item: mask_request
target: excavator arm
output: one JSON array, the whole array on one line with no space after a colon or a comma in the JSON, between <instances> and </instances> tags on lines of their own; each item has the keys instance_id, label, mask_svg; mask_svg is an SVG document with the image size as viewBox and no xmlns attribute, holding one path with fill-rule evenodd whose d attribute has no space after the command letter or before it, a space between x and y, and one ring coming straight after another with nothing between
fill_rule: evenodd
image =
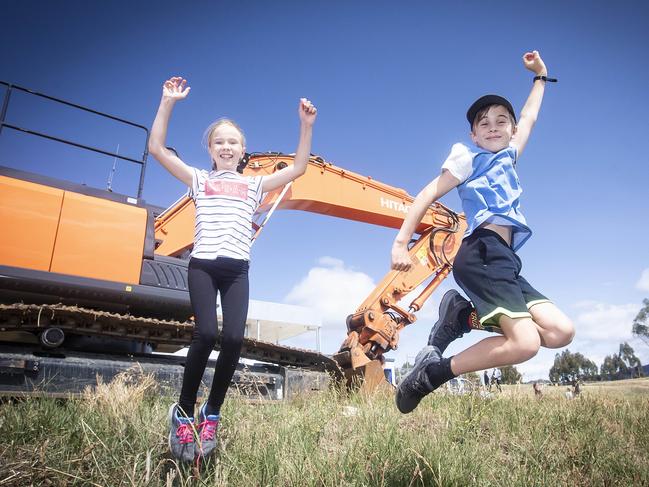
<instances>
[{"instance_id":1,"label":"excavator arm","mask_svg":"<svg viewBox=\"0 0 649 487\"><path fill-rule=\"evenodd\" d=\"M385 352L397 348L400 330L417 320L415 314L449 273L466 227L465 219L440 203L435 203L428 210L416 230L419 237L410 244L409 252L414 264L409 271L389 271L374 290L347 320L347 337L334 357L349 377L362 373L368 378L369 369L376 377ZM257 222L276 209L292 209L312 212L396 229L400 227L414 198L405 191L338 167L318 157L311 157L305 174L291 183L290 187L267 193L261 203L256 215ZM183 197L158 217L155 223L156 253L171 256L181 255L191 248L195 209L191 198ZM279 153L251 154L241 166L244 175L265 176L293 164L293 156ZM429 279L428 283L412 302L403 307L402 299ZM258 234L263 224L255 224Z\"/></svg>"}]
</instances>

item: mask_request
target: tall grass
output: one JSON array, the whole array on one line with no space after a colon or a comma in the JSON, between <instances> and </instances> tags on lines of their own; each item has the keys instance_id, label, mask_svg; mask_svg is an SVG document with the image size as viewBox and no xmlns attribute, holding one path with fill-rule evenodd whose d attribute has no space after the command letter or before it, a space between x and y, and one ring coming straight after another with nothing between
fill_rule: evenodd
<instances>
[{"instance_id":1,"label":"tall grass","mask_svg":"<svg viewBox=\"0 0 649 487\"><path fill-rule=\"evenodd\" d=\"M0 408L0 486L34 485L171 486L207 485L258 486L358 486L575 485L649 485L649 388L640 393L606 393L588 386L580 398L568 402L558 390L547 390L541 400L533 399L530 385L522 389L510 388L495 396L431 394L411 415L400 415L394 405L393 396L385 393L370 397L335 390L305 395L288 402L251 402L236 396L228 398L223 414L218 454L199 468L177 464L167 453L166 411L173 398L160 397L152 378L120 376L110 384L105 384L75 400L31 399L5 401Z\"/></svg>"}]
</instances>

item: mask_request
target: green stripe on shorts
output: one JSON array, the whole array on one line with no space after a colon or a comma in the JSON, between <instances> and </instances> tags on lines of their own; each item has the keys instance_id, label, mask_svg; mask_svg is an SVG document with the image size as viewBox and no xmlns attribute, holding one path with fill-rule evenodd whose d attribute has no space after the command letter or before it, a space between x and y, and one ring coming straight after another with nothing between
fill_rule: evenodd
<instances>
[{"instance_id":1,"label":"green stripe on shorts","mask_svg":"<svg viewBox=\"0 0 649 487\"><path fill-rule=\"evenodd\" d=\"M536 299L538 300L533 300L529 302L526 303L528 310L532 307L538 304L546 303L550 303L552 302L548 299Z\"/></svg>"},{"instance_id":2,"label":"green stripe on shorts","mask_svg":"<svg viewBox=\"0 0 649 487\"><path fill-rule=\"evenodd\" d=\"M531 314L528 312L514 312L502 307L497 307L497 308L485 316L480 319L480 324L484 327L493 327L500 328L499 321L499 317L503 314L513 319L524 318L531 318Z\"/></svg>"}]
</instances>

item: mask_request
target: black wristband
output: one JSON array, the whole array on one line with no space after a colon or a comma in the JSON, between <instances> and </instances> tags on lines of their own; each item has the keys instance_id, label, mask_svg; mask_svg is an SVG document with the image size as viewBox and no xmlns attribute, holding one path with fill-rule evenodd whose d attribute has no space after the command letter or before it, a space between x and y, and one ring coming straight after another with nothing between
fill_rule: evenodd
<instances>
[{"instance_id":1,"label":"black wristband","mask_svg":"<svg viewBox=\"0 0 649 487\"><path fill-rule=\"evenodd\" d=\"M548 82L555 82L559 81L555 78L550 78L546 76L540 75L539 76L535 76L533 79L533 81L542 80Z\"/></svg>"}]
</instances>

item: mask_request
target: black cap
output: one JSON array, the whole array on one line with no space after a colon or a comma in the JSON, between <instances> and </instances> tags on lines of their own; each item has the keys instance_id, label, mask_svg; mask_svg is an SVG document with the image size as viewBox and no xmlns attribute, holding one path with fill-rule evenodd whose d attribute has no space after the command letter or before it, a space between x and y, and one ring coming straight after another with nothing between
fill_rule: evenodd
<instances>
[{"instance_id":1,"label":"black cap","mask_svg":"<svg viewBox=\"0 0 649 487\"><path fill-rule=\"evenodd\" d=\"M472 128L473 127L473 123L476 116L479 111L484 108L491 105L501 105L505 107L513 117L514 121L516 121L516 116L513 108L510 102L506 99L498 95L490 94L477 99L470 107L467 112L467 119Z\"/></svg>"}]
</instances>

